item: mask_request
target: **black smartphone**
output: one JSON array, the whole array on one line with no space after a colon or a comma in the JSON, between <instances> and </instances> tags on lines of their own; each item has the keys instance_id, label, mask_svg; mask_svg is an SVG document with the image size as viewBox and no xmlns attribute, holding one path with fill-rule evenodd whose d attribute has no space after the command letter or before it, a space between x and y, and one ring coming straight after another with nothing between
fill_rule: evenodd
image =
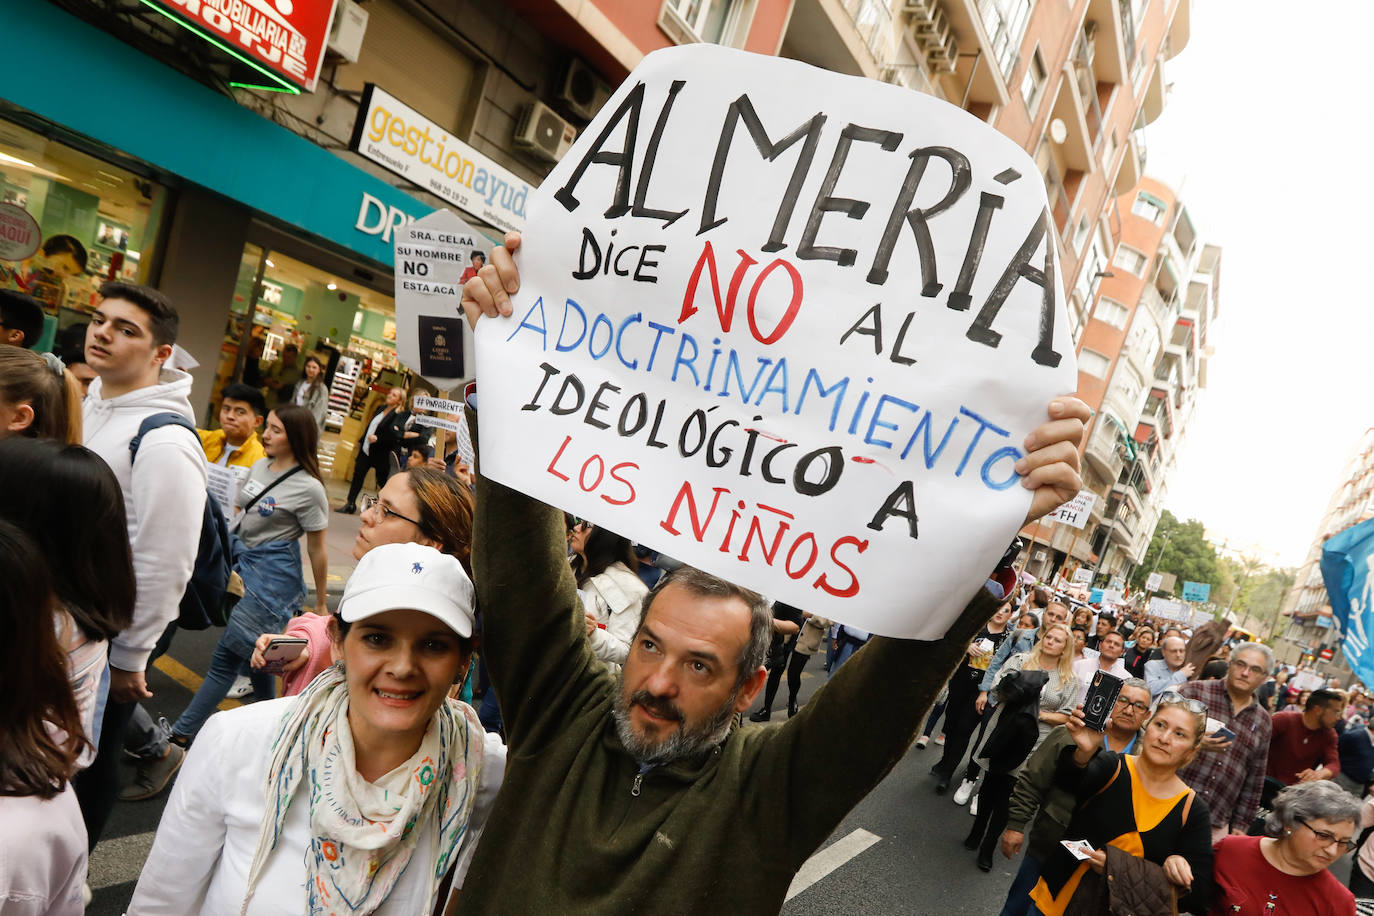
<instances>
[{"instance_id":1,"label":"black smartphone","mask_svg":"<svg viewBox=\"0 0 1374 916\"><path fill-rule=\"evenodd\" d=\"M1083 718L1086 725L1099 732L1105 731L1107 720L1110 716L1123 685L1124 681L1120 678L1098 669L1094 674L1083 703Z\"/></svg>"},{"instance_id":2,"label":"black smartphone","mask_svg":"<svg viewBox=\"0 0 1374 916\"><path fill-rule=\"evenodd\" d=\"M420 374L425 377L448 378L461 378L464 374L463 335L462 327L464 319L460 317L452 317L421 315L419 322Z\"/></svg>"}]
</instances>

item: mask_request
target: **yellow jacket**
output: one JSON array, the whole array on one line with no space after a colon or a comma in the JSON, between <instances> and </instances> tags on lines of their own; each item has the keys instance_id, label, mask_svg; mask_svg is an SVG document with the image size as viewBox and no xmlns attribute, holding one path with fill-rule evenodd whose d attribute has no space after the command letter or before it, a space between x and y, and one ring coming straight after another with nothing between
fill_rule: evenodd
<instances>
[{"instance_id":1,"label":"yellow jacket","mask_svg":"<svg viewBox=\"0 0 1374 916\"><path fill-rule=\"evenodd\" d=\"M239 466L248 467L258 460L266 456L264 447L256 431L230 457L226 463L230 466ZM207 460L212 464L216 463L224 452L226 435L223 430L209 430L197 429Z\"/></svg>"}]
</instances>

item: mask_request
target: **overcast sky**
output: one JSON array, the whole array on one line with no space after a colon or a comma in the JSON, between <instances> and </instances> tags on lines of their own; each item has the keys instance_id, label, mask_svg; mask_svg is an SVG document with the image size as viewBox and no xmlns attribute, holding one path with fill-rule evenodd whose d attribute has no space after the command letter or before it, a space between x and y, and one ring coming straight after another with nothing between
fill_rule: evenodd
<instances>
[{"instance_id":1,"label":"overcast sky","mask_svg":"<svg viewBox=\"0 0 1374 916\"><path fill-rule=\"evenodd\" d=\"M1374 4L1363 0L1245 0L1193 0L1191 40L1179 55L1165 64L1165 81L1173 85L1165 111L1147 130L1147 173L1178 188L1203 238L1223 246L1219 320L1208 337L1216 356L1208 364L1208 382L1184 442L1165 506L1175 515L1202 520L1211 532L1236 544L1263 545L1288 566L1302 563L1333 489L1363 430L1374 423L1371 377L1374 307L1371 291L1371 174L1370 36L1374 34Z\"/></svg>"}]
</instances>

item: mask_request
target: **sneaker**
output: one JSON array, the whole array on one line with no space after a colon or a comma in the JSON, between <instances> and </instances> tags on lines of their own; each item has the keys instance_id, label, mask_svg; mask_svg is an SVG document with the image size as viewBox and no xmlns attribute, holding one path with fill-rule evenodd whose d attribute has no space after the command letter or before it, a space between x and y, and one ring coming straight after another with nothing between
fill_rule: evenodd
<instances>
[{"instance_id":1,"label":"sneaker","mask_svg":"<svg viewBox=\"0 0 1374 916\"><path fill-rule=\"evenodd\" d=\"M122 801L137 801L149 799L157 795L166 788L185 759L186 751L175 745L169 743L168 751L162 758L142 761L136 766L133 779L119 791L118 798Z\"/></svg>"},{"instance_id":2,"label":"sneaker","mask_svg":"<svg viewBox=\"0 0 1374 916\"><path fill-rule=\"evenodd\" d=\"M943 746L945 743L945 736L942 732L934 741L934 744L938 746Z\"/></svg>"},{"instance_id":3,"label":"sneaker","mask_svg":"<svg viewBox=\"0 0 1374 916\"><path fill-rule=\"evenodd\" d=\"M972 795L976 782L966 779L961 781L960 785L953 797L954 804L961 805L967 803Z\"/></svg>"},{"instance_id":4,"label":"sneaker","mask_svg":"<svg viewBox=\"0 0 1374 916\"><path fill-rule=\"evenodd\" d=\"M974 794L969 803L969 814L975 816L977 815L978 807L978 796Z\"/></svg>"},{"instance_id":5,"label":"sneaker","mask_svg":"<svg viewBox=\"0 0 1374 916\"><path fill-rule=\"evenodd\" d=\"M232 699L241 699L249 695L254 691L250 679L244 675L240 675L236 679L226 694L227 698Z\"/></svg>"},{"instance_id":6,"label":"sneaker","mask_svg":"<svg viewBox=\"0 0 1374 916\"><path fill-rule=\"evenodd\" d=\"M926 747L930 740L929 736L922 734L916 741L915 746L918 750Z\"/></svg>"}]
</instances>

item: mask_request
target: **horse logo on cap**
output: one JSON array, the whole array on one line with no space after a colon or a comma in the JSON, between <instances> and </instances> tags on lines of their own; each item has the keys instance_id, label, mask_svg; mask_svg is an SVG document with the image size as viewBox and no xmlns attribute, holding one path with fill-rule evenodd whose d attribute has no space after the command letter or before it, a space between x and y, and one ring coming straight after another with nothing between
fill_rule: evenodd
<instances>
[{"instance_id":1,"label":"horse logo on cap","mask_svg":"<svg viewBox=\"0 0 1374 916\"><path fill-rule=\"evenodd\" d=\"M412 568L411 570L413 574L418 574L422 573L423 569L423 563L417 561L412 564Z\"/></svg>"}]
</instances>

